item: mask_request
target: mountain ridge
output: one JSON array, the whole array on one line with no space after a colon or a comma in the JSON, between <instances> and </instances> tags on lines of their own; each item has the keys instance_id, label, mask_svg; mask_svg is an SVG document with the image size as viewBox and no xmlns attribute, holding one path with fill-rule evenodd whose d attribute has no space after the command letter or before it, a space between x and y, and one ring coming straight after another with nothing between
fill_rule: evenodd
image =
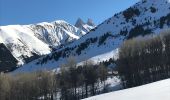
<instances>
[{"instance_id":1,"label":"mountain ridge","mask_svg":"<svg viewBox=\"0 0 170 100\"><path fill-rule=\"evenodd\" d=\"M67 58L70 56L76 57L75 58L78 63L89 59L102 54L108 53L113 51L113 53L109 53L114 56L117 53L115 53L123 41L129 39L136 37L143 36L150 34L156 35L157 34L164 30L168 29L170 26L170 5L169 0L157 0L157 2L154 0L151 1L143 0L123 11L114 15L114 16L106 20L95 28L93 29L85 35L76 41L75 41L69 45L54 52L33 62L23 66L23 67L18 69L16 72L19 71L31 71L39 69L46 69L50 70L57 69L61 64L65 63ZM95 58L100 60L100 56L97 58Z\"/></svg>"},{"instance_id":2,"label":"mountain ridge","mask_svg":"<svg viewBox=\"0 0 170 100\"><path fill-rule=\"evenodd\" d=\"M54 50L62 47L78 39L86 33L80 29L79 29L72 25L62 20L58 20L50 23L46 22L39 23L35 24L23 25L14 25L0 26L0 43L3 43L8 48L15 58L19 61L18 64L19 66L29 62L40 57L40 56L48 54Z\"/></svg>"},{"instance_id":3,"label":"mountain ridge","mask_svg":"<svg viewBox=\"0 0 170 100\"><path fill-rule=\"evenodd\" d=\"M80 29L81 29L87 33L88 32L97 26L94 25L96 24L94 24L92 19L88 19L86 23L80 18L78 18L75 24L76 27Z\"/></svg>"}]
</instances>

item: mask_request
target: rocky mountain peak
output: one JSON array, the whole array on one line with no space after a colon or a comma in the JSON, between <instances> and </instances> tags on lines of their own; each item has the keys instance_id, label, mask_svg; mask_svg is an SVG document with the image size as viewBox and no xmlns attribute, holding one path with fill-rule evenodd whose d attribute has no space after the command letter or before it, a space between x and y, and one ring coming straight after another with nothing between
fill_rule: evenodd
<instances>
[{"instance_id":1,"label":"rocky mountain peak","mask_svg":"<svg viewBox=\"0 0 170 100\"><path fill-rule=\"evenodd\" d=\"M89 18L87 22L88 25L91 26L95 26L95 25L92 19Z\"/></svg>"},{"instance_id":2,"label":"rocky mountain peak","mask_svg":"<svg viewBox=\"0 0 170 100\"><path fill-rule=\"evenodd\" d=\"M85 24L81 18L77 18L79 19L77 20L75 26L78 27L79 27Z\"/></svg>"},{"instance_id":3,"label":"rocky mountain peak","mask_svg":"<svg viewBox=\"0 0 170 100\"><path fill-rule=\"evenodd\" d=\"M95 24L94 24L92 19L88 19L86 24L81 18L77 18L79 19L77 20L75 26L80 29L87 33L88 32L95 27Z\"/></svg>"}]
</instances>

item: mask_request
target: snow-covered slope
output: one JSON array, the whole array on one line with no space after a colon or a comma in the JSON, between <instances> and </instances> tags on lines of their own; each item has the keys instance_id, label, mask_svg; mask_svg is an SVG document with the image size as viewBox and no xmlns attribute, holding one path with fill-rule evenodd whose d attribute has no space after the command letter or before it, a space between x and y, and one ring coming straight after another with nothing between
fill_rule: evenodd
<instances>
[{"instance_id":1,"label":"snow-covered slope","mask_svg":"<svg viewBox=\"0 0 170 100\"><path fill-rule=\"evenodd\" d=\"M85 99L83 100L170 100L170 79L166 79L166 80L159 81L154 83L149 84L137 87L123 90L118 91L109 93L96 96Z\"/></svg>"},{"instance_id":2,"label":"snow-covered slope","mask_svg":"<svg viewBox=\"0 0 170 100\"><path fill-rule=\"evenodd\" d=\"M65 43L72 42L70 41L78 39L85 34L85 32L66 22L61 20L60 20L58 21L57 21L50 23L45 22L34 25L32 25L30 26L34 33L37 38L48 44L52 46L58 46L62 44L63 46Z\"/></svg>"},{"instance_id":3,"label":"snow-covered slope","mask_svg":"<svg viewBox=\"0 0 170 100\"><path fill-rule=\"evenodd\" d=\"M88 32L92 29L95 28L95 24L93 23L92 19L88 19L87 23L83 22L83 20L79 18L76 23L75 26L80 29L81 29L86 32Z\"/></svg>"},{"instance_id":4,"label":"snow-covered slope","mask_svg":"<svg viewBox=\"0 0 170 100\"><path fill-rule=\"evenodd\" d=\"M116 51L124 40L129 39L134 37L143 36L149 34L155 34L167 29L170 28L170 4L169 0L140 0L140 1L126 10L114 15L114 16L108 19L93 29L87 34L83 36L79 39L70 44L65 47L58 50L57 50L51 54L25 65L21 68L20 68L16 71L31 71L39 69L46 69L50 70L54 69L58 67L62 64L66 62L66 59L70 56L74 56L78 63L88 59L97 57L96 58L100 60L100 57L109 57L104 59L108 59L112 56L107 56L109 52L112 53L112 51ZM113 53L113 57L114 56L118 54ZM103 56L98 56L101 55Z\"/></svg>"},{"instance_id":5,"label":"snow-covered slope","mask_svg":"<svg viewBox=\"0 0 170 100\"><path fill-rule=\"evenodd\" d=\"M0 43L2 43L6 45L13 55L19 62L18 66L23 64L31 61L39 57L40 56L51 53L53 47L54 48L58 48L63 46L74 40L76 40L80 38L81 36L85 34L85 32L66 22L61 20L60 20L53 22L49 23L45 22L36 24L26 25L16 25L0 26Z\"/></svg>"}]
</instances>

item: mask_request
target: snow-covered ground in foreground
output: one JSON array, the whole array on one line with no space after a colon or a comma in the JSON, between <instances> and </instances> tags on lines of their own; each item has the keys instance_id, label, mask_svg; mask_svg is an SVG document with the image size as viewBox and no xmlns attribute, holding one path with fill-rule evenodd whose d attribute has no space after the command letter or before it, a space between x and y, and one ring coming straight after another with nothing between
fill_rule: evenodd
<instances>
[{"instance_id":1,"label":"snow-covered ground in foreground","mask_svg":"<svg viewBox=\"0 0 170 100\"><path fill-rule=\"evenodd\" d=\"M145 85L141 86L128 89L118 91L105 94L92 97L85 99L83 100L170 100L170 79L168 79L160 81Z\"/></svg>"}]
</instances>

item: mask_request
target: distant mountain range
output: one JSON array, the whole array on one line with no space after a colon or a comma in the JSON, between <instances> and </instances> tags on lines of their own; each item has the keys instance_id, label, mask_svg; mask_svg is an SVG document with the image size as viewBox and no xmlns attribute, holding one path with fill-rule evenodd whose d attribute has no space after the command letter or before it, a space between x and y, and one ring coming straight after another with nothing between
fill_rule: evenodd
<instances>
[{"instance_id":1,"label":"distant mountain range","mask_svg":"<svg viewBox=\"0 0 170 100\"><path fill-rule=\"evenodd\" d=\"M84 31L64 21L60 20L49 23L45 22L36 24L26 25L16 25L0 26L0 43L4 45L10 51L13 56L19 62L14 62L15 64L9 66L14 67L19 66L29 62L42 56L50 53L53 51L63 47L68 44L78 39L82 36L86 34L90 29L88 29ZM1 66L0 64L0 67L4 67L6 65ZM7 67L8 68L9 68L8 64ZM93 28L92 26L89 27ZM11 69L6 69L9 70ZM1 46L0 48L1 50ZM0 63L1 65L1 61Z\"/></svg>"},{"instance_id":2,"label":"distant mountain range","mask_svg":"<svg viewBox=\"0 0 170 100\"><path fill-rule=\"evenodd\" d=\"M151 34L155 35L159 33L164 30L168 29L170 26L170 1L168 0L140 0L139 2L125 10L121 12L116 14L112 17L106 20L102 23L89 31L90 32L84 32L83 25L89 25L90 27L90 24L94 27L93 23L89 20L86 24L80 19L79 18L75 26L79 27L78 31L75 32L71 39L68 39L69 43L66 42L67 45L63 46L60 48L55 49L54 52L53 52L49 54L50 50L44 46L39 46L41 47L45 47L38 50L34 50L38 52L42 49L44 49L45 53L43 54L48 54L42 57L29 63L25 64L16 70L15 72L26 71L32 71L41 69L54 70L55 70L60 67L60 65L65 63L67 58L68 59L70 56L74 57L77 62L77 63L81 63L83 61L90 59L96 62L104 61L105 60L110 60L108 59L113 58L117 59L118 57L118 49L119 47L125 40L137 37L144 36ZM48 42L46 41L42 43L48 44L47 47L49 46ZM57 44L58 43L54 42L58 45L62 43L60 42ZM44 39L44 35L39 35L43 37ZM54 45L53 48L57 45ZM76 41L71 41L74 40Z\"/></svg>"}]
</instances>

